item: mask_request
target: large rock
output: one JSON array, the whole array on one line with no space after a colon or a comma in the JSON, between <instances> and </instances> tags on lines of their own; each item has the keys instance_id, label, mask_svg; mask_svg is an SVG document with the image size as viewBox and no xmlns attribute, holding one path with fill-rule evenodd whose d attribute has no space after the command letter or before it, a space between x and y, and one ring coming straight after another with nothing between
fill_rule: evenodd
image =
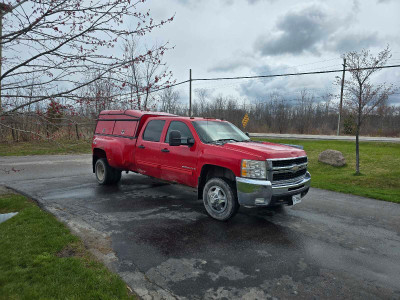
<instances>
[{"instance_id":1,"label":"large rock","mask_svg":"<svg viewBox=\"0 0 400 300\"><path fill-rule=\"evenodd\" d=\"M318 160L323 163L331 165L336 167L340 167L345 165L346 163L346 161L343 155L340 151L328 149L320 153L319 156Z\"/></svg>"}]
</instances>

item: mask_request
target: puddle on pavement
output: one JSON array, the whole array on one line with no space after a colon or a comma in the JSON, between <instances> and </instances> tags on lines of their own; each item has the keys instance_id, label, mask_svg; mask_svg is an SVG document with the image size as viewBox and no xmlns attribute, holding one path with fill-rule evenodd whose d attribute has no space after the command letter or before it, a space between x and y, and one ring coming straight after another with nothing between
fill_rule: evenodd
<instances>
[{"instance_id":1,"label":"puddle on pavement","mask_svg":"<svg viewBox=\"0 0 400 300\"><path fill-rule=\"evenodd\" d=\"M18 212L14 212L12 213L0 214L0 223L2 223L13 217L18 214Z\"/></svg>"}]
</instances>

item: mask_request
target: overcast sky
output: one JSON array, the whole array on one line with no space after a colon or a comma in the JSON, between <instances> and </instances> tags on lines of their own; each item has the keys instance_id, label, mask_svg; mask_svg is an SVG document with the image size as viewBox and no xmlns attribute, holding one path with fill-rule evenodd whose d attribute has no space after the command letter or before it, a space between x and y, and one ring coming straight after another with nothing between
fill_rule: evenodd
<instances>
[{"instance_id":1,"label":"overcast sky","mask_svg":"<svg viewBox=\"0 0 400 300\"><path fill-rule=\"evenodd\" d=\"M320 1L234 0L148 0L148 5L155 19L166 18L176 14L174 21L146 37L148 43L169 41L175 48L167 53L166 60L177 81L187 80L190 67L194 78L275 74L302 71L340 69L342 61L340 57L345 52L367 48L376 53L389 44L393 55L388 64L400 64L400 0L374 0L352 1L340 0ZM312 75L273 79L207 82L195 82L193 88L206 88L215 95L231 95L256 101L266 100L271 92L278 91L290 99L295 98L303 88L307 88L317 96L338 90L333 84L335 73L325 75ZM400 86L400 68L381 71L373 80L377 82L386 81ZM183 98L187 97L187 88L183 87L181 93ZM392 98L392 103L400 103L399 97Z\"/></svg>"}]
</instances>

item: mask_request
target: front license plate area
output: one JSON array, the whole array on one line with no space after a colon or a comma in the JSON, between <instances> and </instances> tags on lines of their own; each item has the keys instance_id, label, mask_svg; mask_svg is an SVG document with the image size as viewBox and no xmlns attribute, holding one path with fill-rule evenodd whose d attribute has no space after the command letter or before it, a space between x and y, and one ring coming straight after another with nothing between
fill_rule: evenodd
<instances>
[{"instance_id":1,"label":"front license plate area","mask_svg":"<svg viewBox=\"0 0 400 300\"><path fill-rule=\"evenodd\" d=\"M293 195L292 198L293 205L295 205L301 202L301 194L295 194L297 195Z\"/></svg>"}]
</instances>

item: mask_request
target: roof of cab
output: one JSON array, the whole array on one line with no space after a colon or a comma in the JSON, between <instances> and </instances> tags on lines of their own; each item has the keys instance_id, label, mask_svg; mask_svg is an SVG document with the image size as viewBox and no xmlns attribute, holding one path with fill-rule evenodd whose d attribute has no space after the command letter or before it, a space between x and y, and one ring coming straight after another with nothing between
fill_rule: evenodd
<instances>
[{"instance_id":1,"label":"roof of cab","mask_svg":"<svg viewBox=\"0 0 400 300\"><path fill-rule=\"evenodd\" d=\"M156 112L137 110L104 110L102 111L101 111L99 116L108 115L125 115L137 118L143 117L141 116L145 115L154 115L170 116L177 116L172 114L161 112Z\"/></svg>"}]
</instances>

